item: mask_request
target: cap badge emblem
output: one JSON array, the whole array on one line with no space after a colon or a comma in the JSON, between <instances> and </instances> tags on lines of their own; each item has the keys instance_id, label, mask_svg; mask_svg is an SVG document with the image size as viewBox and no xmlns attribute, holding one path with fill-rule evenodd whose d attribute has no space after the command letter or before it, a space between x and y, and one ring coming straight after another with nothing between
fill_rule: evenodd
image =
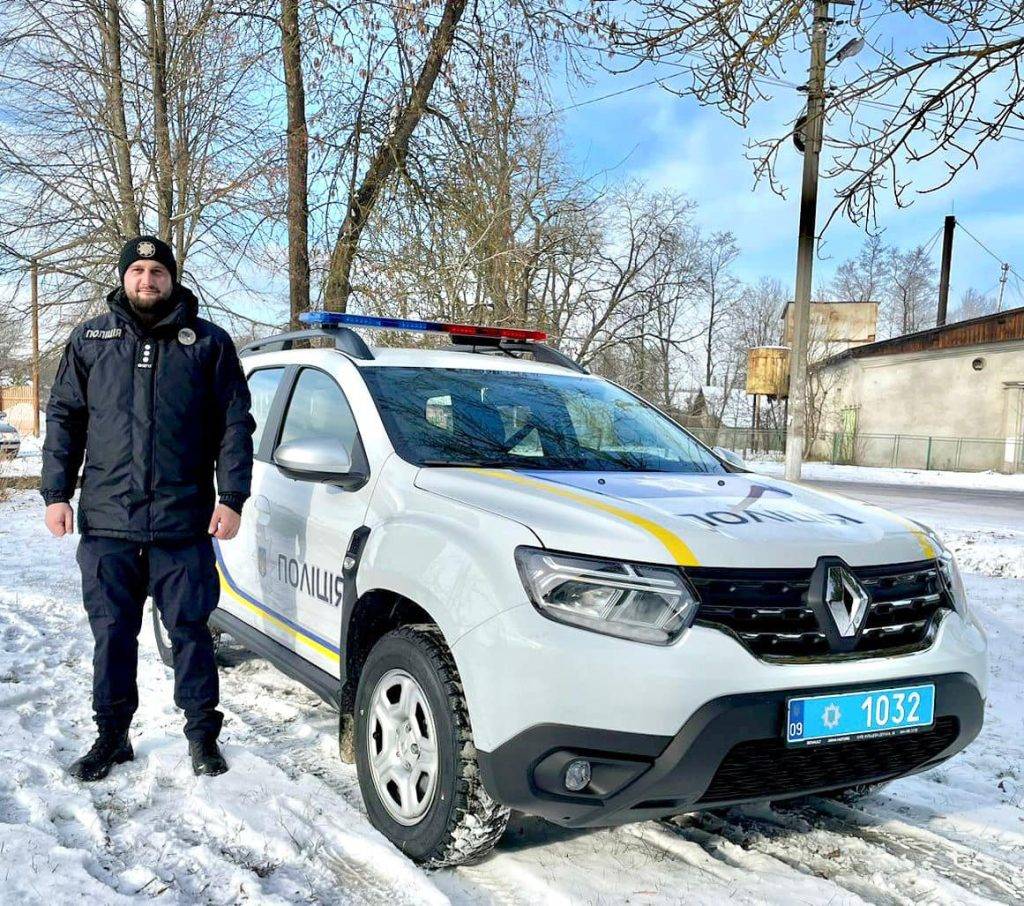
<instances>
[{"instance_id":1,"label":"cap badge emblem","mask_svg":"<svg viewBox=\"0 0 1024 906\"><path fill-rule=\"evenodd\" d=\"M157 252L154 243L147 241L142 241L137 246L137 254L142 257L152 257Z\"/></svg>"},{"instance_id":2,"label":"cap badge emblem","mask_svg":"<svg viewBox=\"0 0 1024 906\"><path fill-rule=\"evenodd\" d=\"M178 339L181 344L186 345L191 345L195 343L196 339L196 334L191 328L181 328L178 333Z\"/></svg>"}]
</instances>

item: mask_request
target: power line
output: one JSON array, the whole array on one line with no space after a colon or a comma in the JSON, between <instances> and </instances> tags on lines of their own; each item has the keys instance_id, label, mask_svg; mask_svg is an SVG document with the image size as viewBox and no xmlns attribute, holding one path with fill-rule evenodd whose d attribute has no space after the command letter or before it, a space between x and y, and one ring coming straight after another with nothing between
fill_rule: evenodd
<instances>
[{"instance_id":1,"label":"power line","mask_svg":"<svg viewBox=\"0 0 1024 906\"><path fill-rule=\"evenodd\" d=\"M998 263L1002 266L1005 266L1018 282L1018 290L1023 279L1020 274L1006 259L1002 258L993 251L967 228L958 217L957 226L970 238L978 245Z\"/></svg>"},{"instance_id":2,"label":"power line","mask_svg":"<svg viewBox=\"0 0 1024 906\"><path fill-rule=\"evenodd\" d=\"M963 224L962 220L958 218L957 225L973 240L985 251L999 263L1004 263L1005 259L999 256L994 252L980 240Z\"/></svg>"},{"instance_id":3,"label":"power line","mask_svg":"<svg viewBox=\"0 0 1024 906\"><path fill-rule=\"evenodd\" d=\"M930 254L936 242L943 231L943 227L939 227L925 245L924 254L926 256Z\"/></svg>"},{"instance_id":4,"label":"power line","mask_svg":"<svg viewBox=\"0 0 1024 906\"><path fill-rule=\"evenodd\" d=\"M685 63L667 59L655 59L642 54L626 50L615 49L607 52L654 65L668 66L690 72L692 67ZM756 76L751 78L751 82L760 86L783 87L796 90L802 88L801 84L770 76ZM544 40L551 43L602 54L606 50L584 42L572 41L563 37L546 36ZM898 112L902 109L900 105L873 99L862 99L858 103ZM993 124L977 117L968 117L963 120L990 130ZM1001 129L1024 132L1024 127L1011 124L1004 124ZM522 37L534 37L527 32L505 28L510 33ZM701 59L699 54L680 52L677 56ZM891 11L885 11L863 21L877 20ZM1024 138L1014 138L1010 136L1003 136L1009 140L1024 141ZM634 87L636 88L647 87L659 80ZM585 100L580 106L590 102ZM612 94L607 97L616 96Z\"/></svg>"},{"instance_id":5,"label":"power line","mask_svg":"<svg viewBox=\"0 0 1024 906\"><path fill-rule=\"evenodd\" d=\"M678 77L675 75L662 78L657 78L612 92L558 108L545 112L546 116L556 115L595 103L655 85L661 85L669 79Z\"/></svg>"}]
</instances>

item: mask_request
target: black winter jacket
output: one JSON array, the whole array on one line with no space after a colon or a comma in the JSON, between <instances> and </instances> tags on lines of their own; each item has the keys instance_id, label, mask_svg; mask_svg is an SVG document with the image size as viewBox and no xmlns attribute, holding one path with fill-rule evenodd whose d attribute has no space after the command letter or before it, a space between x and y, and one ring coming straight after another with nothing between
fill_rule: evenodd
<instances>
[{"instance_id":1,"label":"black winter jacket","mask_svg":"<svg viewBox=\"0 0 1024 906\"><path fill-rule=\"evenodd\" d=\"M134 318L122 289L115 289L106 297L111 311L77 326L66 344L47 406L41 493L47 504L67 501L73 496L80 465L85 457L78 511L78 530L88 534L142 541L182 539L206 535L214 506L214 470L221 501L240 512L250 492L255 422L250 412L250 394L233 342L225 330L197 316L198 302L191 291L176 285L171 300L172 310L148 331Z\"/></svg>"}]
</instances>

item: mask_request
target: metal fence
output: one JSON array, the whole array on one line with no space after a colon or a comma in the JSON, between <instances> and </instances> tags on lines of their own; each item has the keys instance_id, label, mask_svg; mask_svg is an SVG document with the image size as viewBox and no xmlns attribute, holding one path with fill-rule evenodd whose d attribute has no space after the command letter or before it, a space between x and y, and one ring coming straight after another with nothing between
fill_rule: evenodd
<instances>
[{"instance_id":1,"label":"metal fence","mask_svg":"<svg viewBox=\"0 0 1024 906\"><path fill-rule=\"evenodd\" d=\"M1024 439L947 437L900 434L871 434L836 432L826 432L817 436L807 449L807 460L851 465L932 470L1024 472ZM733 450L745 458L782 457L785 449L785 433L782 429L755 430L747 428L720 427L716 428L688 428L704 443Z\"/></svg>"}]
</instances>

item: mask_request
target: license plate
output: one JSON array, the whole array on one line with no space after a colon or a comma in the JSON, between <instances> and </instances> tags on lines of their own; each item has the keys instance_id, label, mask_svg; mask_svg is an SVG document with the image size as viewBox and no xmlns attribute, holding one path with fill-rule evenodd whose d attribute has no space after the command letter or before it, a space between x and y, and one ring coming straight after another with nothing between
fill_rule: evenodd
<instances>
[{"instance_id":1,"label":"license plate","mask_svg":"<svg viewBox=\"0 0 1024 906\"><path fill-rule=\"evenodd\" d=\"M916 732L932 725L934 721L934 684L848 693L840 693L787 699L786 744L797 746L812 745L855 739L875 738Z\"/></svg>"}]
</instances>

